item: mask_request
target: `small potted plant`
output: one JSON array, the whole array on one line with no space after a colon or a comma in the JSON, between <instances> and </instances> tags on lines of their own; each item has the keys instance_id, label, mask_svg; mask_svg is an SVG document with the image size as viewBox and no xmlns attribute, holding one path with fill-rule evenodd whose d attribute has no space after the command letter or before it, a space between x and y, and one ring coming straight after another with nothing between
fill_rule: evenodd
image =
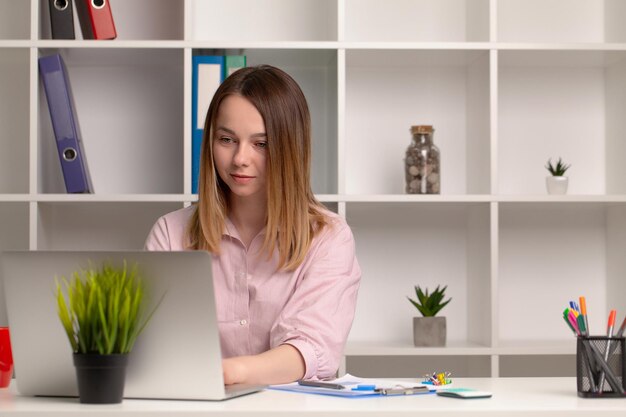
<instances>
[{"instance_id":1,"label":"small potted plant","mask_svg":"<svg viewBox=\"0 0 626 417\"><path fill-rule=\"evenodd\" d=\"M561 158L559 157L557 163L553 165L550 158L547 163L545 167L550 173L551 175L546 178L546 182L547 190L549 194L566 194L568 185L568 177L564 176L565 172L569 169L571 165L563 163Z\"/></svg>"},{"instance_id":2,"label":"small potted plant","mask_svg":"<svg viewBox=\"0 0 626 417\"><path fill-rule=\"evenodd\" d=\"M434 317L452 300L450 298L444 301L445 292L448 286L441 288L438 285L435 290L430 294L428 289L422 290L419 286L415 286L416 300L407 297L420 313L424 317L413 317L413 327L414 345L419 347L438 346L445 346L447 329L446 326L446 317Z\"/></svg>"},{"instance_id":3,"label":"small potted plant","mask_svg":"<svg viewBox=\"0 0 626 417\"><path fill-rule=\"evenodd\" d=\"M56 296L59 318L68 337L73 352L73 359L76 370L80 403L121 403L123 395L128 354L132 349L137 338L158 306L145 318L143 305L145 292L144 285L138 274L137 264L129 271L125 260L122 268L117 268L106 263L100 268L91 268L74 272L70 281L62 277L63 285L56 279Z\"/></svg>"}]
</instances>

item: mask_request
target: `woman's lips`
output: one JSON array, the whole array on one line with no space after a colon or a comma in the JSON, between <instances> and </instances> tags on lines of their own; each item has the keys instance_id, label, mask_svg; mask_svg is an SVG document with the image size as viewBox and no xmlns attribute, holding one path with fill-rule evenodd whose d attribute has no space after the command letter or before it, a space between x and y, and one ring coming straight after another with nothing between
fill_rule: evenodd
<instances>
[{"instance_id":1,"label":"woman's lips","mask_svg":"<svg viewBox=\"0 0 626 417\"><path fill-rule=\"evenodd\" d=\"M254 178L253 176L249 176L236 174L231 174L231 176L237 184L246 184L253 180Z\"/></svg>"}]
</instances>

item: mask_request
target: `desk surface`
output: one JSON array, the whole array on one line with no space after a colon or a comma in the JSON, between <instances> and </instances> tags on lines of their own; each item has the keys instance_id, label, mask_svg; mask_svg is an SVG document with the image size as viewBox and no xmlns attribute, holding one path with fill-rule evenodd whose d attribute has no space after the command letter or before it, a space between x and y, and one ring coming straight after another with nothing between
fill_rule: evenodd
<instances>
[{"instance_id":1,"label":"desk surface","mask_svg":"<svg viewBox=\"0 0 626 417\"><path fill-rule=\"evenodd\" d=\"M18 395L15 386L0 391L0 414L4 417L15 415L22 417L39 416L86 416L97 412L98 417L115 416L126 416L141 417L153 415L204 416L272 416L306 414L317 416L363 417L376 415L439 416L461 413L465 416L518 416L525 415L559 417L582 415L588 417L594 415L623 417L626 413L626 399L585 399L577 397L575 378L456 378L453 386L488 390L493 392L493 398L487 399L462 400L431 395L365 398L343 398L269 390L221 402L142 400L124 400L122 404L110 405L83 405L75 398L56 398L22 397Z\"/></svg>"}]
</instances>

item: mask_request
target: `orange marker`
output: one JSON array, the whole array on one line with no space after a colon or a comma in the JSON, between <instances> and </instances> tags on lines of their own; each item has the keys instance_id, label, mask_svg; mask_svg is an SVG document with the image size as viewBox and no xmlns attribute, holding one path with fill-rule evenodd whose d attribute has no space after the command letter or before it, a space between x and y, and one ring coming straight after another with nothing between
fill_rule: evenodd
<instances>
[{"instance_id":1,"label":"orange marker","mask_svg":"<svg viewBox=\"0 0 626 417\"><path fill-rule=\"evenodd\" d=\"M607 335L609 338L613 336L613 332L615 323L616 314L616 310L611 310L609 317L607 328Z\"/></svg>"},{"instance_id":2,"label":"orange marker","mask_svg":"<svg viewBox=\"0 0 626 417\"><path fill-rule=\"evenodd\" d=\"M586 336L590 334L587 316L586 301L586 300L584 296L580 296L579 298L579 302L581 311L581 315L583 316L586 332Z\"/></svg>"}]
</instances>

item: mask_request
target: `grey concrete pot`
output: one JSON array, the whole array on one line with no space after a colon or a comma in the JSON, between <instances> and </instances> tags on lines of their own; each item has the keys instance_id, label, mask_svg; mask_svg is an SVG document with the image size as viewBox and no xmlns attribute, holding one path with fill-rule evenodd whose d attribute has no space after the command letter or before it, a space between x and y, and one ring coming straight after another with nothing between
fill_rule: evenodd
<instances>
[{"instance_id":1,"label":"grey concrete pot","mask_svg":"<svg viewBox=\"0 0 626 417\"><path fill-rule=\"evenodd\" d=\"M413 327L414 345L417 347L425 347L446 346L446 335L447 331L446 322L446 317L413 317Z\"/></svg>"}]
</instances>

